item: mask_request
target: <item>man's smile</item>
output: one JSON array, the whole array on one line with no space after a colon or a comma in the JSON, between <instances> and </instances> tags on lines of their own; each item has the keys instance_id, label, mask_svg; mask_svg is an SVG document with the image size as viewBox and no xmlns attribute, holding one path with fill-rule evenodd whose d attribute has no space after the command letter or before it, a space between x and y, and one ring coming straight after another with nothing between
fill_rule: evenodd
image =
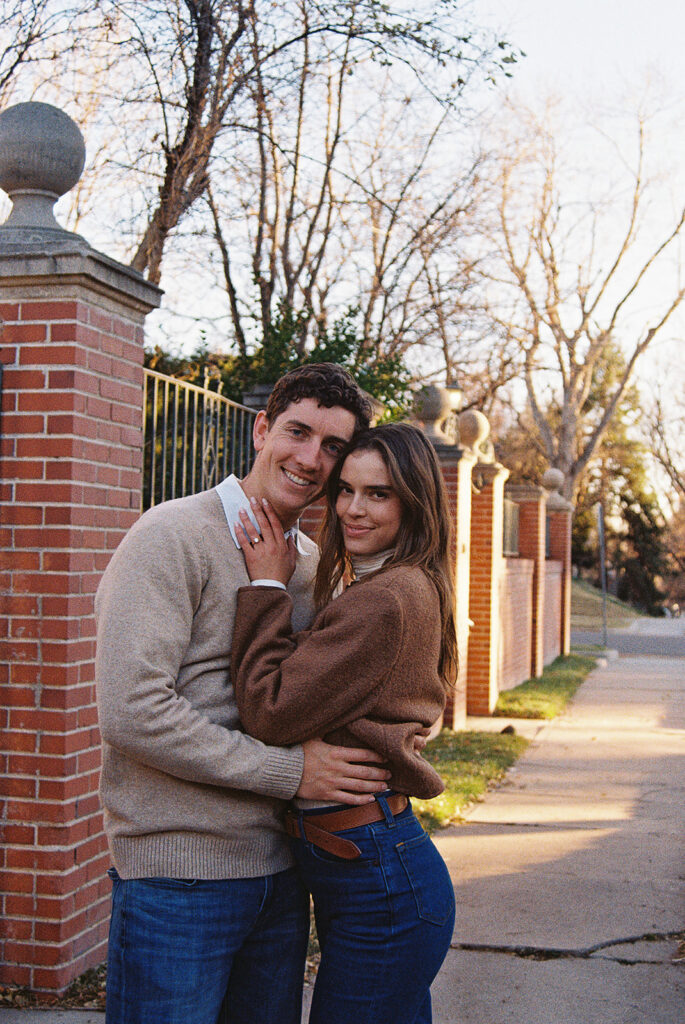
<instances>
[{"instance_id":1,"label":"man's smile","mask_svg":"<svg viewBox=\"0 0 685 1024\"><path fill-rule=\"evenodd\" d=\"M299 486L312 486L315 482L311 480L306 479L296 475L283 467L283 471L287 478L293 483Z\"/></svg>"}]
</instances>

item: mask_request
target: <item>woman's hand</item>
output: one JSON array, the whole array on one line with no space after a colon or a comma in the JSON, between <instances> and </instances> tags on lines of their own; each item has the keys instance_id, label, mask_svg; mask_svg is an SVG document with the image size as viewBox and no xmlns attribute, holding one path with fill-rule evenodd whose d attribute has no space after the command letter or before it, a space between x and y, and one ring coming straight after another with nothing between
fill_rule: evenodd
<instances>
[{"instance_id":1,"label":"woman's hand","mask_svg":"<svg viewBox=\"0 0 685 1024\"><path fill-rule=\"evenodd\" d=\"M287 584L293 574L296 563L296 548L294 539L291 535L286 541L280 521L266 499L262 499L261 507L256 498L250 498L252 510L259 527L259 533L252 523L246 511L240 510L240 522L235 525L236 537L244 556L247 570L251 580L260 579L272 579Z\"/></svg>"}]
</instances>

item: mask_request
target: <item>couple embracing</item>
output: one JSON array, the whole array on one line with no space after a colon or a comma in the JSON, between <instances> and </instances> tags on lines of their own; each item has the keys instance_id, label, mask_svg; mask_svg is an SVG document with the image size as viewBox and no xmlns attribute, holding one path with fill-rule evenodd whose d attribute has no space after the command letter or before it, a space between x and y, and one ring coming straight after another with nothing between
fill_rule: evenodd
<instances>
[{"instance_id":1,"label":"couple embracing","mask_svg":"<svg viewBox=\"0 0 685 1024\"><path fill-rule=\"evenodd\" d=\"M369 428L370 404L347 372L331 363L297 367L281 378L254 424L255 463L242 482L230 476L216 488L154 507L134 525L114 555L97 592L97 689L103 752L101 795L114 868L107 988L107 1024L300 1024L303 971L309 931L309 893L313 899L321 956L309 1024L430 1024L430 986L450 945L455 900L446 867L412 812L409 797L433 798L443 782L420 754L426 733L439 718L456 673L454 598L448 555L449 518L442 476L433 449L420 431L404 423ZM324 491L328 497L319 548L297 529L298 516Z\"/></svg>"}]
</instances>

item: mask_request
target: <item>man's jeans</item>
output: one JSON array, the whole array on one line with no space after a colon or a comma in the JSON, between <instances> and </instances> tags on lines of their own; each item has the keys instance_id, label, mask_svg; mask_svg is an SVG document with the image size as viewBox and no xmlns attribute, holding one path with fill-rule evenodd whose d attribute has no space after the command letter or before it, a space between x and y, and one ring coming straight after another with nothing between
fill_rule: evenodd
<instances>
[{"instance_id":1,"label":"man's jeans","mask_svg":"<svg viewBox=\"0 0 685 1024\"><path fill-rule=\"evenodd\" d=\"M293 869L266 877L212 881L158 878L122 880L112 868L113 890L107 985L106 1024L256 1024L300 1024L303 976L309 923L308 898Z\"/></svg>"}]
</instances>

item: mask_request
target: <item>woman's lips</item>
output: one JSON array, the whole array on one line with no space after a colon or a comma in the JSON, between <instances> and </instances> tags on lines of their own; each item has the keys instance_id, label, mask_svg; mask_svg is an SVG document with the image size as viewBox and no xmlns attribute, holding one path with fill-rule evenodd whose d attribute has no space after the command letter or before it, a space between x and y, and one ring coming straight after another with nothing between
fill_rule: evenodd
<instances>
[{"instance_id":1,"label":"woman's lips","mask_svg":"<svg viewBox=\"0 0 685 1024\"><path fill-rule=\"evenodd\" d=\"M371 531L371 527L360 526L356 526L345 524L343 524L345 532L351 536L361 536Z\"/></svg>"}]
</instances>

